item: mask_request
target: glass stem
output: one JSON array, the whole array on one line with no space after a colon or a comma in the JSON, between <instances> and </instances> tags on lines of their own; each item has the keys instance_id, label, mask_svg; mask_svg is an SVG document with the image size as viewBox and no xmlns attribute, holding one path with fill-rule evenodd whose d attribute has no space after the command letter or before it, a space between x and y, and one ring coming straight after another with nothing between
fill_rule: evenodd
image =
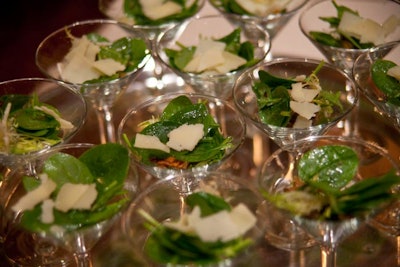
<instances>
[{"instance_id":1,"label":"glass stem","mask_svg":"<svg viewBox=\"0 0 400 267\"><path fill-rule=\"evenodd\" d=\"M150 40L151 44L151 50L152 58L154 62L154 67L153 74L157 81L156 88L156 89L160 90L164 88L163 84L162 79L164 72L162 63L161 63L156 50L157 48L156 41L157 43L157 36L154 37L154 38Z\"/></svg>"},{"instance_id":2,"label":"glass stem","mask_svg":"<svg viewBox=\"0 0 400 267\"><path fill-rule=\"evenodd\" d=\"M76 253L74 256L76 261L77 267L91 267L93 266L91 258L91 254L88 252L84 253Z\"/></svg>"},{"instance_id":3,"label":"glass stem","mask_svg":"<svg viewBox=\"0 0 400 267\"><path fill-rule=\"evenodd\" d=\"M335 244L331 244L329 245L323 245L321 248L321 267L336 267L336 246Z\"/></svg>"},{"instance_id":4,"label":"glass stem","mask_svg":"<svg viewBox=\"0 0 400 267\"><path fill-rule=\"evenodd\" d=\"M290 260L289 267L305 267L306 265L305 258L305 254L304 250L300 249L295 249L290 251Z\"/></svg>"},{"instance_id":5,"label":"glass stem","mask_svg":"<svg viewBox=\"0 0 400 267\"><path fill-rule=\"evenodd\" d=\"M96 113L98 121L100 136L100 141L102 144L107 143L115 143L116 139L115 128L113 120L113 114L112 109L109 105L106 105L99 107L96 109Z\"/></svg>"}]
</instances>

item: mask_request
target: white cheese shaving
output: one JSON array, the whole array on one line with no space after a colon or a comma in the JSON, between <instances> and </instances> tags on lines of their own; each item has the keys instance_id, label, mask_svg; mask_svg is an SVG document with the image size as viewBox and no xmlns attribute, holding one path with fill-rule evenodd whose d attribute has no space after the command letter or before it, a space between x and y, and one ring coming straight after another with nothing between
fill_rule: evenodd
<instances>
[{"instance_id":1,"label":"white cheese shaving","mask_svg":"<svg viewBox=\"0 0 400 267\"><path fill-rule=\"evenodd\" d=\"M165 17L180 13L182 11L182 7L178 4L172 1L160 0L139 0L139 2L142 8L143 14L147 17L152 20L156 20L161 19Z\"/></svg>"},{"instance_id":2,"label":"white cheese shaving","mask_svg":"<svg viewBox=\"0 0 400 267\"><path fill-rule=\"evenodd\" d=\"M168 146L161 142L157 136L144 135L139 133L137 133L135 138L134 147L146 149L154 149L163 151L167 153L171 152L170 151L170 149Z\"/></svg>"},{"instance_id":3,"label":"white cheese shaving","mask_svg":"<svg viewBox=\"0 0 400 267\"><path fill-rule=\"evenodd\" d=\"M320 111L320 106L313 103L305 102L290 101L290 108L296 113L308 120L315 116L315 112L316 113Z\"/></svg>"},{"instance_id":4,"label":"white cheese shaving","mask_svg":"<svg viewBox=\"0 0 400 267\"><path fill-rule=\"evenodd\" d=\"M54 201L51 199L47 199L43 201L41 207L42 211L41 216L41 221L44 223L49 224L54 222L54 209L53 211L54 205Z\"/></svg>"},{"instance_id":5,"label":"white cheese shaving","mask_svg":"<svg viewBox=\"0 0 400 267\"><path fill-rule=\"evenodd\" d=\"M400 66L398 65L395 66L391 68L387 71L387 75L388 75L395 78L400 81Z\"/></svg>"},{"instance_id":6,"label":"white cheese shaving","mask_svg":"<svg viewBox=\"0 0 400 267\"><path fill-rule=\"evenodd\" d=\"M41 181L40 185L23 196L13 205L11 209L15 212L22 212L26 210L32 210L36 205L40 203L46 199L48 199L51 194L56 188L56 183L50 179L48 178L47 174L41 174L39 177Z\"/></svg>"},{"instance_id":7,"label":"white cheese shaving","mask_svg":"<svg viewBox=\"0 0 400 267\"><path fill-rule=\"evenodd\" d=\"M94 183L90 184L81 184L65 183L60 189L57 195L55 202L55 208L63 212L66 212L72 209L90 209L97 196L96 186Z\"/></svg>"},{"instance_id":8,"label":"white cheese shaving","mask_svg":"<svg viewBox=\"0 0 400 267\"><path fill-rule=\"evenodd\" d=\"M257 16L266 16L270 14L277 13L281 12L292 0L236 0L236 3L242 7L244 9L250 13Z\"/></svg>"},{"instance_id":9,"label":"white cheese shaving","mask_svg":"<svg viewBox=\"0 0 400 267\"><path fill-rule=\"evenodd\" d=\"M320 92L320 90L316 89L309 89L303 88L303 83L299 82L297 83L293 83L292 85L292 89L290 90L291 96L294 101L301 102L311 102Z\"/></svg>"},{"instance_id":10,"label":"white cheese shaving","mask_svg":"<svg viewBox=\"0 0 400 267\"><path fill-rule=\"evenodd\" d=\"M192 151L203 137L204 135L204 124L184 124L168 133L169 141L165 144L169 147L177 151L187 150Z\"/></svg>"}]
</instances>

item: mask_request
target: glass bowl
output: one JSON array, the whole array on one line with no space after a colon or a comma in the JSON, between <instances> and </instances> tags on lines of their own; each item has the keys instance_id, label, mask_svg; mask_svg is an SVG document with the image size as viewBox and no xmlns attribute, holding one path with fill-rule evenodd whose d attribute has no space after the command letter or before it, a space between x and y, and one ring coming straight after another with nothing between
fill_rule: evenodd
<instances>
[{"instance_id":1,"label":"glass bowl","mask_svg":"<svg viewBox=\"0 0 400 267\"><path fill-rule=\"evenodd\" d=\"M184 23L176 26L163 33L158 40L157 45L157 52L163 64L167 65L171 69L188 84L189 84L196 93L212 95L221 98L230 98L232 94L232 88L235 81L239 75L249 67L263 60L267 55L270 49L270 39L268 33L259 26L253 23L242 20L230 21L226 17L218 15L207 16L192 18ZM243 65L233 70L225 69L218 72L214 71L210 71L206 68L200 72L187 72L179 68L172 64L168 55L165 49L172 49L180 52L183 44L184 47L198 46L201 39L217 40L229 35L236 29L241 29L239 43L250 42L254 49L254 61L250 65ZM210 55L210 59L215 58Z\"/></svg>"},{"instance_id":2,"label":"glass bowl","mask_svg":"<svg viewBox=\"0 0 400 267\"><path fill-rule=\"evenodd\" d=\"M357 231L361 225L370 220L378 213L384 211L389 204L397 201L395 196L379 199L379 193L374 191L381 186L386 194L395 194L391 189L398 187L399 179L399 167L388 151L377 145L361 139L337 136L312 136L296 142L274 152L262 166L259 177L260 187L266 192L268 201L276 207L275 212L280 213L281 218L286 217L286 222L291 221L302 230L310 235L312 239L321 245L321 253L322 266L335 266L336 249L344 239ZM297 228L278 229L267 225L266 235L280 240L281 246L289 244L294 240L293 236L304 237L304 233L292 230ZM333 201L327 201L318 208L318 202L315 198L316 194L333 197ZM362 187L359 183L366 180L374 181L374 185L366 186ZM288 196L286 205L282 199L285 193L291 194L292 199ZM385 187L384 176L390 177L389 187ZM313 149L326 149L310 155L310 151L316 151ZM314 197L305 202L304 194ZM370 205L369 203L379 200L378 205ZM303 238L303 244L307 244L307 238ZM357 187L365 191L357 191ZM371 197L368 193L376 193ZM328 150L329 146L336 146ZM327 207L331 207L331 214ZM353 189L346 190L354 185ZM294 194L295 192L303 194Z\"/></svg>"},{"instance_id":3,"label":"glass bowl","mask_svg":"<svg viewBox=\"0 0 400 267\"><path fill-rule=\"evenodd\" d=\"M289 58L278 58L255 67L247 71L240 76L235 84L233 95L235 103L239 111L244 115L247 120L258 128L281 147L285 145L290 144L297 140L313 135L321 135L345 117L353 108L358 100L358 91L352 79L345 73L336 67L328 63L324 64L317 74L322 90L329 91L340 94L339 100L343 109L336 109L326 120L319 122L314 121L312 126L297 128L289 127L284 127L266 124L262 121L259 113L258 98L253 89L254 85L260 81L259 74L260 70L265 71L275 76L288 79L292 79L299 75L308 75L314 71L321 62L317 60Z\"/></svg>"},{"instance_id":4,"label":"glass bowl","mask_svg":"<svg viewBox=\"0 0 400 267\"><path fill-rule=\"evenodd\" d=\"M114 224L135 194L137 189L137 174L133 164L131 164L127 149L121 145L113 143L99 145L84 143L70 143L57 146L37 154L34 167L28 170L20 166L16 167L7 175L1 190L5 224L3 228L5 234L4 247L4 252L8 260L17 266L64 266L72 263L75 259L77 266L91 266L90 251L97 242L110 228Z\"/></svg>"},{"instance_id":5,"label":"glass bowl","mask_svg":"<svg viewBox=\"0 0 400 267\"><path fill-rule=\"evenodd\" d=\"M315 40L310 34L311 31L316 31L330 33L332 30L327 22L321 20L320 17L337 17L337 11L331 0L323 0L321 1L311 2L305 10L301 14L299 20L299 25L302 32L313 45L325 56L327 60L341 68L350 74L353 68L353 64L357 57L369 51L370 48L346 48L323 44ZM350 0L342 1L338 0L336 3L347 7L358 12L361 17L370 19L380 24L381 24L392 15L399 16L400 12L400 5L398 1L386 0L378 1L370 0L364 1ZM400 28L399 26L383 40L385 42L390 42L400 40Z\"/></svg>"},{"instance_id":6,"label":"glass bowl","mask_svg":"<svg viewBox=\"0 0 400 267\"><path fill-rule=\"evenodd\" d=\"M87 108L86 103L82 95L67 84L54 80L42 78L21 78L0 83L0 103L2 122L2 126L9 125L6 127L1 127L0 156L0 167L5 169L6 173L8 168L29 162L32 159L39 153L52 147L69 141L79 130L85 121L87 112ZM15 105L10 107L10 113L6 112L7 106L9 102L6 97L11 95L20 95L23 97L30 97L33 99L37 96L39 104L43 105L48 105L57 110L61 119L67 121L53 129L57 132L50 132L49 124L41 124L45 121L50 121L51 116L53 120L57 117L49 111L44 113L50 115L47 117L40 116L35 122L32 117L26 116L18 116L21 120L25 117L29 120L24 122L25 127L21 127L21 121L18 128L10 128L12 123L18 123L18 121L11 122L11 118L15 118L15 112L18 110L25 110ZM22 105L21 99L14 98L17 105ZM23 129L30 129L31 133L25 130ZM44 132L40 133L41 128ZM8 120L4 117L7 116Z\"/></svg>"},{"instance_id":7,"label":"glass bowl","mask_svg":"<svg viewBox=\"0 0 400 267\"><path fill-rule=\"evenodd\" d=\"M139 30L131 30L124 24L111 20L95 20L79 21L56 30L47 36L37 47L35 58L37 66L43 74L50 78L65 82L82 94L95 110L99 123L100 139L102 143L116 141L114 125L112 119L113 115L112 108L115 102L137 76L146 64L150 57L150 46L143 33ZM89 42L84 42L84 35ZM111 60L115 64L105 64L110 62ZM62 76L60 70L65 70ZM73 56L82 54L81 56Z\"/></svg>"},{"instance_id":8,"label":"glass bowl","mask_svg":"<svg viewBox=\"0 0 400 267\"><path fill-rule=\"evenodd\" d=\"M158 181L141 193L129 207L122 220L122 229L137 254L142 256L148 266L256 266L262 265L262 260L257 256L257 246L263 235L264 223L268 219L264 209L264 201L256 188L248 180L223 172L202 172L197 175L190 173L181 174L176 176L171 176L166 179ZM232 208L242 204L255 216L255 224L243 234L240 238L250 238L253 243L242 247L237 250L233 249L231 257L219 255L215 258L206 252L202 256L198 254L191 259L173 263L173 260L187 253L198 252L192 248L186 249L182 254L175 252L163 256L164 263L158 263L149 253L146 243L153 232L148 227L148 218L151 217L160 224L176 221L185 213L190 213L194 206L198 206L198 202L192 198L194 202L190 204L189 197L197 193L203 194L207 193L218 196L226 201ZM226 228L234 229L225 221L217 221L208 228L217 236ZM206 247L211 248L215 241L204 242L200 237L199 243L207 244ZM248 217L243 214L242 219L245 224ZM180 244L184 247L185 243L183 238ZM222 234L217 240L225 238ZM143 217L144 212L149 217ZM215 215L212 211L211 216Z\"/></svg>"},{"instance_id":9,"label":"glass bowl","mask_svg":"<svg viewBox=\"0 0 400 267\"><path fill-rule=\"evenodd\" d=\"M308 2L305 0L273 1L265 1L265 4L260 1L247 1L254 3L250 6L264 5L261 7L255 8L252 12L244 10L239 5L239 9L232 4L235 1L210 0L210 3L220 12L229 19L233 21L236 20L243 20L255 23L261 26L261 27L269 32L271 39L279 32L281 28L287 24L287 22ZM247 3L248 9L251 3ZM245 6L245 1L242 1Z\"/></svg>"},{"instance_id":10,"label":"glass bowl","mask_svg":"<svg viewBox=\"0 0 400 267\"><path fill-rule=\"evenodd\" d=\"M390 118L398 130L400 130L400 106L388 101L387 97L376 85L372 78L371 67L378 60L388 60L398 65L400 64L399 55L400 49L399 42L392 42L376 49L374 49L367 53L360 55L356 60L354 64L353 73L355 81L361 91L373 105L376 110L384 116ZM387 50L391 50L388 54ZM399 90L400 88L400 82L399 84Z\"/></svg>"},{"instance_id":11,"label":"glass bowl","mask_svg":"<svg viewBox=\"0 0 400 267\"><path fill-rule=\"evenodd\" d=\"M194 172L212 170L216 169L231 157L244 141L246 129L244 118L229 102L215 97L196 94L168 94L147 101L130 109L121 121L118 128L118 134L120 142L131 147L131 143L137 134L143 131L143 122L149 121L154 123L159 119L170 102L178 98L188 98L191 106L197 103L204 103L205 113L210 115L217 124L211 128L215 128L200 139L199 146L197 143L193 151L184 150L180 153L187 153L189 165L184 166L165 164L163 159L174 158L167 154L153 155L154 159L148 162L144 156L144 152L135 152L131 149L133 159L140 167L153 176L160 179L166 178L168 175L187 172ZM211 140L216 140L217 136L221 136L226 140L231 139L228 146L219 146L214 152L211 146L205 149L206 139L211 137ZM165 134L175 128L186 123L191 124L195 122L190 118L197 116L195 112L192 114L188 114L182 115L182 121L176 123L177 118L167 120L172 121L172 128L167 128ZM202 162L197 162L195 157L190 159L191 155L197 154L198 155L207 155L206 159L202 158ZM197 123L205 123L204 119L201 116ZM185 158L183 158L181 163L185 163ZM187 136L193 136L190 132ZM189 119L185 119L186 115ZM216 143L220 144L220 140ZM211 141L211 144L215 141Z\"/></svg>"}]
</instances>

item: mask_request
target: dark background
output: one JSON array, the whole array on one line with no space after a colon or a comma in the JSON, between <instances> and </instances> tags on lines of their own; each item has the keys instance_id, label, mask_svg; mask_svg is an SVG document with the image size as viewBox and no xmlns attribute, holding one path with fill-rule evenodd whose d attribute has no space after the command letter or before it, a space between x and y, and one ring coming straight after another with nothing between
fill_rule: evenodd
<instances>
[{"instance_id":1,"label":"dark background","mask_svg":"<svg viewBox=\"0 0 400 267\"><path fill-rule=\"evenodd\" d=\"M29 77L44 77L35 66L35 51L40 42L48 35L54 31L64 26L80 20L105 18L98 9L98 0L15 0L11 1L3 1L0 4L0 81Z\"/></svg>"}]
</instances>

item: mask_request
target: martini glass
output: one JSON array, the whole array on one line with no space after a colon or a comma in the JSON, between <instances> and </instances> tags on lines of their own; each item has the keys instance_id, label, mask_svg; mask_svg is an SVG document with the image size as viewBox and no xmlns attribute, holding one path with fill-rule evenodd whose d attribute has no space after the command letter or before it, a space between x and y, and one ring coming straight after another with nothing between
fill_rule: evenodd
<instances>
[{"instance_id":1,"label":"martini glass","mask_svg":"<svg viewBox=\"0 0 400 267\"><path fill-rule=\"evenodd\" d=\"M325 56L328 61L342 69L351 75L352 73L353 64L357 57L368 52L371 48L376 50L376 46L391 42L400 40L400 27L395 28L384 40L384 43L377 44L370 48L354 48L330 46L317 41L310 35L310 31L316 31L328 33L333 30L329 28L329 24L321 20L320 17L337 17L337 12L331 0L323 0L311 3L301 14L299 20L299 25L302 32L307 39ZM384 23L386 19L392 16L399 16L400 12L400 4L396 1L388 0L376 1L370 0L364 1L348 0L340 1L340 0L335 3L351 8L351 9L356 11L364 18L368 18L380 24ZM388 49L383 49L387 54L390 50Z\"/></svg>"},{"instance_id":2,"label":"martini glass","mask_svg":"<svg viewBox=\"0 0 400 267\"><path fill-rule=\"evenodd\" d=\"M73 127L60 127L59 132L55 133L55 137L59 138L57 142L53 138L35 143L35 140L42 140L39 138L33 138L15 139L17 135L9 136L10 128L4 126L10 123L5 117L5 113L1 112L2 122L1 138L0 167L0 189L2 186L3 180L14 168L24 166L25 170L32 171L35 164L33 160L37 155L50 148L68 142L78 131L85 120L86 116L86 103L82 96L77 92L64 83L48 79L38 78L23 78L14 80L6 81L0 83L0 97L16 94L21 95L32 96L36 95L41 103L49 105L57 109L61 118L71 123ZM4 195L0 195L0 244L4 241L4 234L6 223L2 214L3 204L2 206ZM7 103L0 101L1 110L5 112ZM18 143L25 150L14 149ZM10 146L4 146L7 139ZM33 149L26 149L31 146Z\"/></svg>"},{"instance_id":3,"label":"martini glass","mask_svg":"<svg viewBox=\"0 0 400 267\"><path fill-rule=\"evenodd\" d=\"M229 20L224 16L216 15L193 18L166 31L159 37L157 45L157 52L161 61L171 69L188 84L189 84L196 93L205 94L227 99L231 97L233 85L238 76L250 67L260 62L265 59L270 49L270 39L268 33L259 26L251 22L243 20ZM207 71L195 72L187 72L178 68L171 63L169 58L166 53L166 49L172 49L180 51L182 49L179 45L197 47L201 39L205 39L216 40L229 35L238 28L241 29L240 43L246 42L250 42L254 48L254 64L248 65L224 72Z\"/></svg>"},{"instance_id":4,"label":"martini glass","mask_svg":"<svg viewBox=\"0 0 400 267\"><path fill-rule=\"evenodd\" d=\"M110 20L91 20L73 23L55 31L45 38L38 47L36 53L36 64L43 74L55 80L63 81L75 89L82 94L95 110L97 116L101 143L112 142L116 142L115 129L113 118L113 107L115 102L145 65L149 57L149 50L143 34L138 30L127 30L126 25ZM133 56L129 61L133 65L118 73L110 79L104 79L94 80L95 78L75 80L63 78L60 73L60 64L71 49L74 38L79 38L89 34L97 34L105 38L110 42L114 42L122 38L127 38L131 40L136 39L144 43L147 49L138 49L136 55L133 51ZM127 52L128 47L120 47L121 53ZM80 71L85 72L83 70L77 70L77 77ZM93 79L93 83L88 81Z\"/></svg>"},{"instance_id":5,"label":"martini glass","mask_svg":"<svg viewBox=\"0 0 400 267\"><path fill-rule=\"evenodd\" d=\"M352 79L345 73L331 64L325 63L317 74L322 89L330 92L340 93L340 102L343 109L337 109L330 115L328 119L320 122L316 121L310 127L282 127L263 123L260 117L256 94L254 93L253 88L254 84L259 81L258 71L262 70L281 78L291 79L299 75L308 75L317 67L320 62L315 60L290 58L278 58L255 67L247 71L240 76L235 84L233 95L235 103L240 112L244 115L247 120L258 128L274 141L278 146L282 147L303 138L314 135L321 135L326 132L329 128L335 125L349 113L355 105L358 99L358 92Z\"/></svg>"},{"instance_id":6,"label":"martini glass","mask_svg":"<svg viewBox=\"0 0 400 267\"><path fill-rule=\"evenodd\" d=\"M157 181L140 194L129 207L122 219L122 229L134 250L138 255L142 255L148 266L258 266L262 265L263 259L257 256L257 244L262 238L265 220L268 220L264 207L264 202L258 191L250 181L225 172L213 172L201 172L196 175L191 173L172 175L163 180ZM234 256L226 258L220 258L218 262L207 262L200 264L195 262L201 260L205 260L207 255L195 260L180 264L169 263L163 264L159 264L150 257L144 246L152 232L145 226L146 220L140 213L144 211L160 223L178 220L182 215L190 210L187 197L197 192L205 192L217 195L229 203L232 207L241 204L245 205L256 218L256 224L243 235L244 238L251 238L252 244L248 247L242 248L241 251L236 252ZM223 232L223 224L216 224L214 230ZM177 254L171 254L173 258Z\"/></svg>"},{"instance_id":7,"label":"martini glass","mask_svg":"<svg viewBox=\"0 0 400 267\"><path fill-rule=\"evenodd\" d=\"M247 11L241 7L237 9L228 3L233 1L210 0L210 3L220 12L230 20L245 20L260 25L261 27L269 32L271 39L275 36L286 23L306 4L307 0L272 1L268 3L262 3L262 1L248 1L258 5L264 5L261 9L252 11ZM248 9L251 3L247 3L247 7Z\"/></svg>"},{"instance_id":8,"label":"martini glass","mask_svg":"<svg viewBox=\"0 0 400 267\"><path fill-rule=\"evenodd\" d=\"M373 105L376 110L382 115L388 118L393 122L395 127L400 131L400 108L399 106L388 101L387 97L385 95L375 84L371 76L371 68L375 61L379 59L390 60L398 65L400 64L399 55L399 46L400 42L393 42L379 47L359 56L355 61L353 70L355 82L356 82L361 91ZM388 54L387 50L391 51Z\"/></svg>"},{"instance_id":9,"label":"martini glass","mask_svg":"<svg viewBox=\"0 0 400 267\"><path fill-rule=\"evenodd\" d=\"M386 150L376 145L360 139L336 136L315 136L306 138L274 152L263 165L259 179L261 187L271 195L279 194L301 187L304 182L299 177L299 171L298 162L305 153L315 148L319 148L329 145L338 145L350 148L356 153L359 161L356 171L351 183L356 183L361 180L382 176L394 170L398 173L398 166ZM367 208L362 212L355 214L350 213L343 217L329 219L309 217L293 213L281 207L277 207L281 214L292 220L318 242L321 248L321 266L336 266L336 251L341 242L359 229L360 226L371 218L389 202L384 204L374 208ZM275 206L275 201L270 203Z\"/></svg>"},{"instance_id":10,"label":"martini glass","mask_svg":"<svg viewBox=\"0 0 400 267\"><path fill-rule=\"evenodd\" d=\"M158 179L163 179L170 175L176 175L181 173L190 172L210 171L216 169L229 159L242 144L244 141L246 129L244 118L228 101L211 96L196 94L186 94L181 93L177 94L168 94L154 98L136 106L133 106L121 121L118 128L118 134L120 142L126 145L126 139L131 140L140 132L143 130L143 122L150 121L159 118L169 103L176 98L182 96L188 97L193 104L201 102L205 104L208 111L218 125L221 133L224 138L231 137L231 145L224 149L222 157L216 161L214 160L191 166L186 168L182 168L178 166L165 166L155 163L145 163L142 159L142 155L137 153L130 153L134 161L140 168Z\"/></svg>"},{"instance_id":11,"label":"martini glass","mask_svg":"<svg viewBox=\"0 0 400 267\"><path fill-rule=\"evenodd\" d=\"M135 7L135 1L125 0L99 0L99 9L105 16L125 24L133 30L140 30L145 34L146 38L150 41L151 45L152 60L150 60L143 75L144 86L152 90L152 93L156 95L164 92L171 76L160 62L156 50L156 43L160 34L172 27L183 22L187 19L197 14L201 9L204 6L205 0L181 1L188 5L187 11L158 19L151 20L143 14L141 10L140 1L136 1L139 5ZM167 2L175 2L173 1L164 1ZM169 91L174 89L170 88ZM136 8L136 11L132 10ZM133 14L136 12L139 14Z\"/></svg>"},{"instance_id":12,"label":"martini glass","mask_svg":"<svg viewBox=\"0 0 400 267\"><path fill-rule=\"evenodd\" d=\"M59 152L78 158L97 145L82 143L71 143L57 146L39 154L36 158L35 173L31 173L20 167L14 169L7 177L2 192L5 196L5 215L8 222L7 234L4 245L4 251L9 261L17 266L65 266L72 263L75 258L76 266L92 266L91 259L91 249L97 242L118 220L127 203L133 196L137 183L135 170L130 163L128 152L123 146L116 144L105 144L113 149L103 150L116 157L108 157L99 152L92 160L86 156L86 164L93 176L102 176L95 180L97 193L95 205L107 194L111 193L108 201L103 203L103 207L90 210L79 219L68 214L79 212L79 209L57 214L54 209L55 222L48 222L48 228L42 227L27 229L22 219L26 210L16 211L12 207L27 193L22 181L28 177L39 179L46 167L46 173L62 171L65 175L64 181L71 181L68 177L80 177L74 183L83 184L88 183L79 179L85 178L84 169L75 164L66 164L59 169L62 158L53 159L50 172L47 161ZM30 226L43 224L41 217L33 216L30 220ZM123 189L115 187L116 181ZM97 169L92 168L97 164ZM120 166L118 171L115 166ZM31 221L35 219L39 221Z\"/></svg>"},{"instance_id":13,"label":"martini glass","mask_svg":"<svg viewBox=\"0 0 400 267\"><path fill-rule=\"evenodd\" d=\"M342 69L350 75L353 75L352 71L355 60L361 55L367 53L372 49L384 49L379 53L387 53L391 50L383 47L384 44L400 40L400 27L398 26L384 39L384 43L374 45L373 47L367 48L353 48L330 46L316 41L310 34L311 31L330 32L329 24L321 20L320 17L337 17L337 12L331 0L324 0L311 3L301 14L299 20L299 25L301 30L304 35L324 56L328 61ZM400 13L400 5L398 1L387 0L379 1L368 0L366 1L346 0L344 1L335 1L339 5L343 5L356 11L364 18L368 18L380 24L393 15L398 17ZM352 136L356 136L370 140L379 143L379 138L367 129L363 128L358 124L359 118L359 103L352 113L343 122L344 135Z\"/></svg>"}]
</instances>

